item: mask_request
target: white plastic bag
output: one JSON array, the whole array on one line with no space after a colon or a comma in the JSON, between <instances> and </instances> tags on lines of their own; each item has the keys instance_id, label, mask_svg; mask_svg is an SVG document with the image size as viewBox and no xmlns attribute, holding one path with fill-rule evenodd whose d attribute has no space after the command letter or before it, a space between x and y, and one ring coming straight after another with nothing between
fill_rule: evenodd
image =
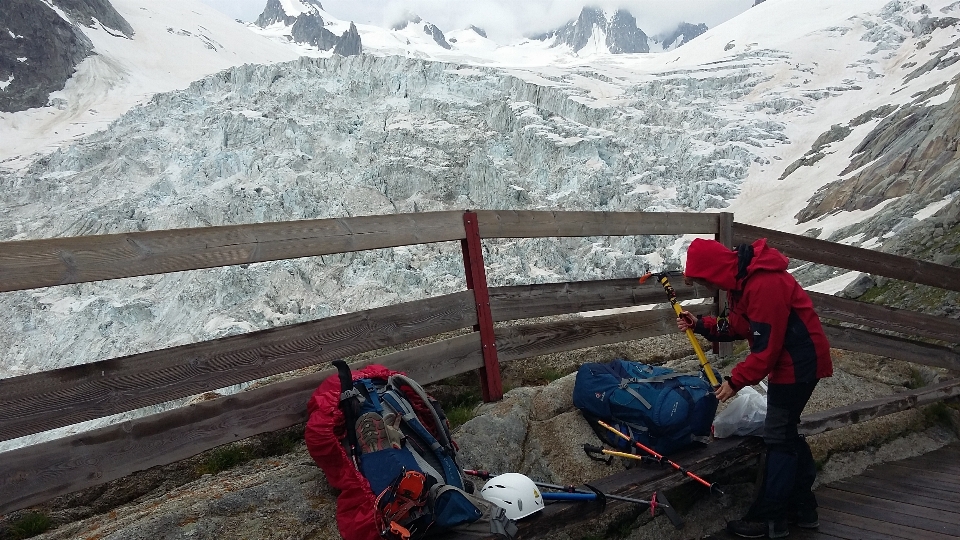
<instances>
[{"instance_id":1,"label":"white plastic bag","mask_svg":"<svg viewBox=\"0 0 960 540\"><path fill-rule=\"evenodd\" d=\"M715 418L713 425L714 438L723 438L735 435L742 436L762 434L766 412L766 396L757 391L752 387L748 386L741 389L736 396Z\"/></svg>"}]
</instances>

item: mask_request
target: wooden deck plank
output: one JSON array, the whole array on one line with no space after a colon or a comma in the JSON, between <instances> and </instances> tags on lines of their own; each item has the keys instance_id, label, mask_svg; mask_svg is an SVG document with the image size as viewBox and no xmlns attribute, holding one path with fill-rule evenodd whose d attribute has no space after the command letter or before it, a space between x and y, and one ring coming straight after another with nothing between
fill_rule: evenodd
<instances>
[{"instance_id":1,"label":"wooden deck plank","mask_svg":"<svg viewBox=\"0 0 960 540\"><path fill-rule=\"evenodd\" d=\"M952 473L960 473L960 450L944 447L946 448L928 454L924 454L907 460L903 460L902 463L917 464L921 464L933 470L942 471Z\"/></svg>"},{"instance_id":2,"label":"wooden deck plank","mask_svg":"<svg viewBox=\"0 0 960 540\"><path fill-rule=\"evenodd\" d=\"M755 437L732 437L713 441L705 447L686 450L671 458L683 464L696 474L709 478L710 473L739 465L750 459L755 459L762 447L762 440ZM617 473L590 483L602 492L644 499L654 491L661 491L680 484L692 481L668 467L642 466ZM550 505L530 519L524 519L519 523L521 538L552 538L551 533L569 524L589 517L597 511L596 505L579 504ZM607 507L628 503L610 500Z\"/></svg>"},{"instance_id":3,"label":"wooden deck plank","mask_svg":"<svg viewBox=\"0 0 960 540\"><path fill-rule=\"evenodd\" d=\"M832 523L843 524L870 532L860 538L883 538L896 537L914 540L956 540L955 536L948 535L916 528L874 518L859 515L846 510L842 511L827 507L821 506L818 510L822 522L825 517ZM856 506L848 509L855 510Z\"/></svg>"},{"instance_id":4,"label":"wooden deck plank","mask_svg":"<svg viewBox=\"0 0 960 540\"><path fill-rule=\"evenodd\" d=\"M902 490L892 486L888 482L858 476L829 484L830 488L846 492L866 495L896 501L903 501L929 508L950 512L955 512L958 505L956 501L948 501L941 498L929 496L924 492L913 491L905 495Z\"/></svg>"},{"instance_id":5,"label":"wooden deck plank","mask_svg":"<svg viewBox=\"0 0 960 540\"><path fill-rule=\"evenodd\" d=\"M960 529L957 525L926 519L911 515L879 508L869 502L862 504L851 499L841 498L836 499L826 495L817 493L821 508L854 516L868 520L885 530L892 528L895 534L907 534L908 530L911 538L956 539Z\"/></svg>"},{"instance_id":6,"label":"wooden deck plank","mask_svg":"<svg viewBox=\"0 0 960 540\"><path fill-rule=\"evenodd\" d=\"M906 537L889 534L877 531L869 531L856 527L844 522L844 514L831 512L825 509L820 514L820 525L817 531L821 533L831 535L848 540L902 540Z\"/></svg>"},{"instance_id":7,"label":"wooden deck plank","mask_svg":"<svg viewBox=\"0 0 960 540\"><path fill-rule=\"evenodd\" d=\"M923 478L940 480L946 484L950 484L960 486L960 471L954 472L934 469L933 467L918 461L912 461L897 462L885 464L884 468L903 474L908 474Z\"/></svg>"},{"instance_id":8,"label":"wooden deck plank","mask_svg":"<svg viewBox=\"0 0 960 540\"><path fill-rule=\"evenodd\" d=\"M950 474L960 474L960 452L956 451L942 453L938 451L936 455L928 454L896 462L901 464L905 467L921 467L932 470L944 472Z\"/></svg>"},{"instance_id":9,"label":"wooden deck plank","mask_svg":"<svg viewBox=\"0 0 960 540\"><path fill-rule=\"evenodd\" d=\"M913 503L906 497L898 501L877 497L838 490L825 485L816 492L818 499L825 507L834 507L829 501L838 500L865 506L884 512L898 513L933 522L939 527L940 522L960 536L960 514L955 506L955 511L947 511L929 508ZM937 532L946 532L936 528Z\"/></svg>"},{"instance_id":10,"label":"wooden deck plank","mask_svg":"<svg viewBox=\"0 0 960 540\"><path fill-rule=\"evenodd\" d=\"M960 533L960 526L940 521L935 521L906 513L906 508L901 506L900 510L894 510L888 507L882 507L878 505L879 500L873 500L869 497L862 497L856 500L852 495L836 497L827 491L817 493L818 501L821 507L871 520L885 527L892 527L897 530L906 529L913 531L919 531L916 537L933 534L932 538L956 538Z\"/></svg>"},{"instance_id":11,"label":"wooden deck plank","mask_svg":"<svg viewBox=\"0 0 960 540\"><path fill-rule=\"evenodd\" d=\"M916 475L902 474L889 469L883 470L874 470L868 469L862 473L862 476L883 480L894 484L898 484L924 490L932 490L931 495L958 502L960 502L960 489L956 486L938 481L920 477Z\"/></svg>"},{"instance_id":12,"label":"wooden deck plank","mask_svg":"<svg viewBox=\"0 0 960 540\"><path fill-rule=\"evenodd\" d=\"M789 540L848 540L849 537L840 537L825 533L818 530L806 529L795 527L790 527ZM701 540L742 540L742 537L734 535L724 530L712 534ZM863 535L854 537L858 539L863 539Z\"/></svg>"},{"instance_id":13,"label":"wooden deck plank","mask_svg":"<svg viewBox=\"0 0 960 540\"><path fill-rule=\"evenodd\" d=\"M937 469L955 470L960 462L960 444L953 444L923 455L873 466L862 474L819 487L816 491L819 503L820 527L813 532L792 527L790 537L796 540L801 538L859 540L934 540L960 537L960 494L954 492L953 476L940 474ZM707 537L714 540L733 540L737 538L723 531L718 531Z\"/></svg>"}]
</instances>

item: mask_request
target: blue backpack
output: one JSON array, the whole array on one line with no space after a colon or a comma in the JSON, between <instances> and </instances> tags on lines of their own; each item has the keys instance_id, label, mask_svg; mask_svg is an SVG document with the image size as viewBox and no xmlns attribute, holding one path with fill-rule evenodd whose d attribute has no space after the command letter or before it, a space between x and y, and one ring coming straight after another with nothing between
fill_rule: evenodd
<instances>
[{"instance_id":1,"label":"blue backpack","mask_svg":"<svg viewBox=\"0 0 960 540\"><path fill-rule=\"evenodd\" d=\"M585 363L578 371L573 393L573 402L604 442L622 451L632 451L634 445L599 426L595 420L603 420L636 441L662 454L668 454L710 436L718 402L708 381L699 374L681 373L669 368L617 359L609 363Z\"/></svg>"}]
</instances>

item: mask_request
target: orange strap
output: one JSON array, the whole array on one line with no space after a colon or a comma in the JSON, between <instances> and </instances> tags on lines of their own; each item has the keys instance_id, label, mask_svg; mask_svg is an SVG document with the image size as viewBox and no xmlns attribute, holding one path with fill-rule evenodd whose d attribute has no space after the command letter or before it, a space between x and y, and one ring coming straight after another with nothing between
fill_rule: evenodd
<instances>
[{"instance_id":1,"label":"orange strap","mask_svg":"<svg viewBox=\"0 0 960 540\"><path fill-rule=\"evenodd\" d=\"M390 524L389 531L391 534L402 540L410 540L410 531L393 520Z\"/></svg>"}]
</instances>

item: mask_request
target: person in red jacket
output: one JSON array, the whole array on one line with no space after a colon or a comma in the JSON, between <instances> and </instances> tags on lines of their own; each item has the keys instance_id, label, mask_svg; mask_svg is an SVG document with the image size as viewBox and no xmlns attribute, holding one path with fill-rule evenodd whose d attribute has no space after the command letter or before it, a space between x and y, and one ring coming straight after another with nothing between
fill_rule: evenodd
<instances>
[{"instance_id":1,"label":"person in red jacket","mask_svg":"<svg viewBox=\"0 0 960 540\"><path fill-rule=\"evenodd\" d=\"M750 538L777 538L789 535L788 522L792 517L800 527L813 528L818 527L817 502L811 490L817 471L809 446L798 432L800 416L818 381L832 375L832 362L828 342L810 298L791 274L787 272L788 259L761 239L733 250L714 240L695 239L688 249L684 280L728 291L728 310L720 317L695 317L684 310L678 319L678 327L684 331L689 328L713 341L731 341L746 338L750 345L750 353L733 368L716 392L718 399L725 402L742 388L768 378L767 409L764 430L767 455L763 484L756 500L742 519L728 522L728 532Z\"/></svg>"}]
</instances>

